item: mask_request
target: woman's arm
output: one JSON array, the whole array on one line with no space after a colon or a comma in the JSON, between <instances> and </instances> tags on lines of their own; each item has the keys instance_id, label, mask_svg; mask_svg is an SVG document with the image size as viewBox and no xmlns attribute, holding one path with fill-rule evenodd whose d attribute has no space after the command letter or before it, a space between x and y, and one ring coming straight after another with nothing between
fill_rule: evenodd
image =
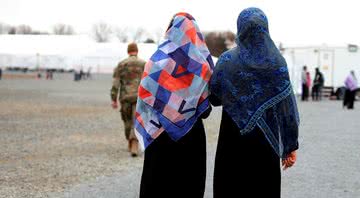
<instances>
[{"instance_id":1,"label":"woman's arm","mask_svg":"<svg viewBox=\"0 0 360 198\"><path fill-rule=\"evenodd\" d=\"M206 119L210 114L212 110L211 104L210 106L209 104L209 108L205 111L203 113L200 117L203 119Z\"/></svg>"}]
</instances>

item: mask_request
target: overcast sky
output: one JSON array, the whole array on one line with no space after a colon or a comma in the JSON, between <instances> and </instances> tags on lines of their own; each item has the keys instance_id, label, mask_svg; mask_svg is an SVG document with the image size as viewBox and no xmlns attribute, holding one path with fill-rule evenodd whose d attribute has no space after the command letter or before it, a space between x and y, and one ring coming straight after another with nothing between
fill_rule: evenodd
<instances>
[{"instance_id":1,"label":"overcast sky","mask_svg":"<svg viewBox=\"0 0 360 198\"><path fill-rule=\"evenodd\" d=\"M0 22L14 25L27 24L38 30L51 31L51 26L59 22L73 25L77 33L85 33L90 32L92 24L101 21L114 25L133 28L142 27L153 33L157 28L165 28L169 22L172 15L177 12L182 11L188 12L194 16L202 30L231 30L236 32L236 19L242 9L252 6L260 7L267 15L269 19L270 32L274 41L288 44L299 44L303 45L312 44L342 44L349 43L360 44L360 6L357 0L215 0L101 0L0 0Z\"/></svg>"}]
</instances>

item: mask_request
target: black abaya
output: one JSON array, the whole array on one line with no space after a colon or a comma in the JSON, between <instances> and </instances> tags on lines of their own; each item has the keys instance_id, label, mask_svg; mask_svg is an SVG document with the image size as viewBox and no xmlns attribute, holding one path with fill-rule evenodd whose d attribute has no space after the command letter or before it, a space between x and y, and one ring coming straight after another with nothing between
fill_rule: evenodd
<instances>
[{"instance_id":1,"label":"black abaya","mask_svg":"<svg viewBox=\"0 0 360 198\"><path fill-rule=\"evenodd\" d=\"M164 132L149 145L145 151L145 155L143 171L140 190L140 198L202 198L205 190L206 170L206 141L205 132L202 120L200 118L188 133L177 142L174 141ZM208 110L203 116L203 118L207 117L211 110Z\"/></svg>"},{"instance_id":2,"label":"black abaya","mask_svg":"<svg viewBox=\"0 0 360 198\"><path fill-rule=\"evenodd\" d=\"M281 181L280 158L279 157L272 148L261 130L257 127L252 131L245 135L240 134L239 129L235 123L227 113L223 110L218 143L216 154L214 177L214 198L224 198L231 197L242 198L257 197L278 198L280 197Z\"/></svg>"},{"instance_id":3,"label":"black abaya","mask_svg":"<svg viewBox=\"0 0 360 198\"><path fill-rule=\"evenodd\" d=\"M307 84L302 84L302 101L306 101L308 99L309 95L309 86L308 88Z\"/></svg>"},{"instance_id":4,"label":"black abaya","mask_svg":"<svg viewBox=\"0 0 360 198\"><path fill-rule=\"evenodd\" d=\"M351 89L346 89L344 97L343 106L348 108L349 109L354 109L354 104L356 95L356 91L355 90L353 91L349 90Z\"/></svg>"}]
</instances>

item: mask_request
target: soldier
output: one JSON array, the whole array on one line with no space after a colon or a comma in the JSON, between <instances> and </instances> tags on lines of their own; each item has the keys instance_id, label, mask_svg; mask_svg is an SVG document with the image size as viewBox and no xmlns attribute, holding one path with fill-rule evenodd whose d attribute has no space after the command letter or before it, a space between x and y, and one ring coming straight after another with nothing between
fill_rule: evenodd
<instances>
[{"instance_id":1,"label":"soldier","mask_svg":"<svg viewBox=\"0 0 360 198\"><path fill-rule=\"evenodd\" d=\"M134 119L136 107L138 86L139 86L142 74L144 70L145 61L137 57L138 49L136 43L132 43L128 45L128 51L129 57L119 63L117 67L115 68L113 76L113 85L111 91L112 107L116 110L118 105L117 100L118 92L119 94L119 101L121 105L121 109L120 109L122 120L124 121L125 129L125 135L128 142L128 148L133 158L138 155L138 141L135 135L134 128Z\"/></svg>"}]
</instances>

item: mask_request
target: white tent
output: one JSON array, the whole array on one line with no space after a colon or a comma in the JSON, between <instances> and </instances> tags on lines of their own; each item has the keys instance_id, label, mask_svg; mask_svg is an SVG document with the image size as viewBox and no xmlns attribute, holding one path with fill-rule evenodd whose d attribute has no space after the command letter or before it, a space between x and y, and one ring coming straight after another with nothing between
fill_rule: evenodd
<instances>
[{"instance_id":1,"label":"white tent","mask_svg":"<svg viewBox=\"0 0 360 198\"><path fill-rule=\"evenodd\" d=\"M102 43L95 42L92 38L87 35L4 35L0 35L0 67L12 67L27 68L31 69L40 68L63 69L67 70L76 69L74 70L93 68L98 72L111 72L120 60L127 56L127 44L118 42ZM139 44L139 57L145 59L149 58L156 48L156 44Z\"/></svg>"},{"instance_id":2,"label":"white tent","mask_svg":"<svg viewBox=\"0 0 360 198\"><path fill-rule=\"evenodd\" d=\"M120 60L127 56L127 44L113 41L108 43L97 43L89 35L14 35L0 35L0 67L16 67L33 69L36 68L49 68L70 70L73 69L78 70L82 69L86 71L90 66L93 72L102 72L110 73ZM343 82L350 70L355 70L356 73L360 75L360 50L357 50L357 46L349 46L346 44L338 45L324 45L302 46L301 45L285 46L282 52L288 64L290 76L295 90L299 92L301 88L301 73L303 65L307 65L312 77L314 77L314 70L317 66L324 73L326 86L331 86L338 87L343 86ZM149 59L152 54L156 49L156 44L139 44L139 57L145 60Z\"/></svg>"}]
</instances>

